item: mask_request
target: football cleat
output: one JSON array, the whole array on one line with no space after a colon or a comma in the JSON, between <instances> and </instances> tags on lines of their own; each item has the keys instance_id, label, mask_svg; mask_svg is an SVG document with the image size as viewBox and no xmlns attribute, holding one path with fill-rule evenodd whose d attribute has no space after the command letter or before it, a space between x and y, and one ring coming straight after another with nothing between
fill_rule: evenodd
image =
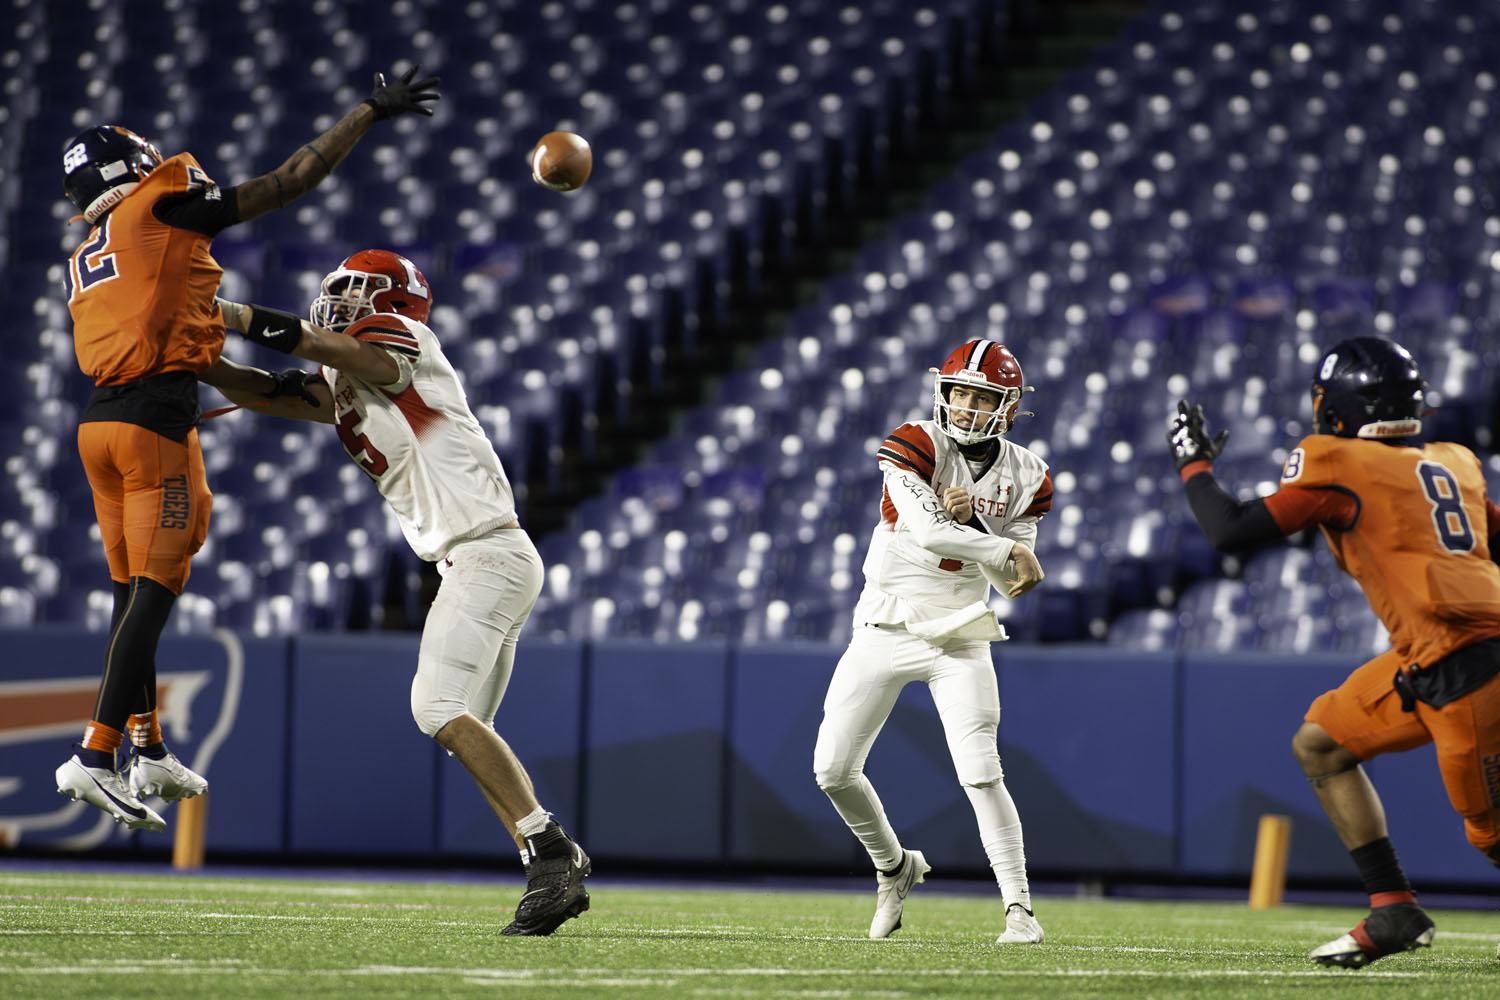
<instances>
[{"instance_id":1,"label":"football cleat","mask_svg":"<svg viewBox=\"0 0 1500 1000\"><path fill-rule=\"evenodd\" d=\"M561 924L589 909L590 897L582 881L592 873L591 861L584 851L563 832L559 826L555 832L568 842L568 854L558 857L538 857L536 846L531 847L531 861L526 866L527 888L516 908L515 919L500 932L508 936L543 936L552 934ZM554 831L550 830L531 840L532 844Z\"/></svg>"},{"instance_id":2,"label":"football cleat","mask_svg":"<svg viewBox=\"0 0 1500 1000\"><path fill-rule=\"evenodd\" d=\"M162 758L153 758L142 754L137 751L132 758L128 775L130 789L141 800L155 794L170 803L204 794L208 786L206 779L186 767L173 753L169 752Z\"/></svg>"},{"instance_id":3,"label":"football cleat","mask_svg":"<svg viewBox=\"0 0 1500 1000\"><path fill-rule=\"evenodd\" d=\"M75 753L57 769L55 774L58 792L74 800L81 800L98 807L129 828L157 832L165 830L165 820L135 795L118 772L111 767L92 766L84 762L79 753L80 748L75 744Z\"/></svg>"},{"instance_id":4,"label":"football cleat","mask_svg":"<svg viewBox=\"0 0 1500 1000\"><path fill-rule=\"evenodd\" d=\"M1364 920L1349 932L1314 949L1309 956L1314 963L1325 966L1359 968L1388 955L1430 946L1435 934L1435 924L1420 906L1410 901L1373 908Z\"/></svg>"},{"instance_id":5,"label":"football cleat","mask_svg":"<svg viewBox=\"0 0 1500 1000\"><path fill-rule=\"evenodd\" d=\"M996 944L1041 944L1044 940L1044 932L1035 918L1033 912L1019 903L1012 903L1006 909L1006 929L997 939Z\"/></svg>"},{"instance_id":6,"label":"football cleat","mask_svg":"<svg viewBox=\"0 0 1500 1000\"><path fill-rule=\"evenodd\" d=\"M915 885L923 882L931 868L920 851L904 850L902 865L895 875L887 875L877 872L877 908L869 929L869 938L874 939L884 939L900 927L905 898Z\"/></svg>"}]
</instances>

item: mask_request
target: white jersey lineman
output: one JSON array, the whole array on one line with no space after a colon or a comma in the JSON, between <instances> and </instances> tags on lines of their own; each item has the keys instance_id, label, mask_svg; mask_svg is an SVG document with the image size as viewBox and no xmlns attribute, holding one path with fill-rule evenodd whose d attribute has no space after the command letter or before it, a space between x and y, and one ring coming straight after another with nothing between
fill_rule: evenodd
<instances>
[{"instance_id":1,"label":"white jersey lineman","mask_svg":"<svg viewBox=\"0 0 1500 1000\"><path fill-rule=\"evenodd\" d=\"M353 460L372 477L393 510L412 549L421 559L437 562L456 544L517 520L512 489L499 457L469 406L458 376L427 325L397 314L377 314L360 319L345 330L350 337L384 348L398 365L400 377L390 385L374 386L324 365L321 372L333 391L339 437Z\"/></svg>"},{"instance_id":2,"label":"white jersey lineman","mask_svg":"<svg viewBox=\"0 0 1500 1000\"><path fill-rule=\"evenodd\" d=\"M1039 518L1051 508L1052 486L1047 466L1035 454L1001 437L1018 407L1022 386L1019 365L1002 345L977 340L955 351L937 379L935 419L903 424L888 436L876 456L885 478L880 515L864 564L865 585L855 609L853 637L831 677L814 754L815 779L868 853L878 872L878 905L869 935L882 938L900 926L904 896L929 870L922 852L904 849L863 769L869 753L906 683L925 681L936 705L959 780L975 811L984 849L1003 893L1007 928L999 942L1040 942L1043 935L1032 914L1019 815L1004 782L997 746L998 685L988 643L1006 636L986 602L990 586L1008 585L1014 546L1034 547ZM957 387L987 394L989 405L955 441L946 394ZM967 492L973 512L965 524L956 523L943 502L944 491L956 486ZM972 431L979 417L988 421L986 434Z\"/></svg>"},{"instance_id":3,"label":"white jersey lineman","mask_svg":"<svg viewBox=\"0 0 1500 1000\"><path fill-rule=\"evenodd\" d=\"M338 434L348 454L374 480L396 516L411 547L420 558L436 563L443 580L425 621L412 695L412 712L422 731L431 737L465 711L491 727L511 674L518 636L541 590L543 561L525 531L519 528L512 489L496 452L470 409L459 378L427 325L397 314L374 314L351 324L344 333L384 349L397 363L400 377L387 385L374 385L325 365L321 370L332 391Z\"/></svg>"}]
</instances>

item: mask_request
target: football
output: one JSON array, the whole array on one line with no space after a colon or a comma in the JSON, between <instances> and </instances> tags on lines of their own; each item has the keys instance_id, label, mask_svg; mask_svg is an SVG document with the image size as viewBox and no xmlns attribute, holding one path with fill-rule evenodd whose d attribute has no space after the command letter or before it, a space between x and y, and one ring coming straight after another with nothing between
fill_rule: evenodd
<instances>
[{"instance_id":1,"label":"football","mask_svg":"<svg viewBox=\"0 0 1500 1000\"><path fill-rule=\"evenodd\" d=\"M530 155L533 180L554 191L571 191L580 188L589 177L592 166L592 153L588 142L577 134L563 131L554 131L546 134L537 143Z\"/></svg>"}]
</instances>

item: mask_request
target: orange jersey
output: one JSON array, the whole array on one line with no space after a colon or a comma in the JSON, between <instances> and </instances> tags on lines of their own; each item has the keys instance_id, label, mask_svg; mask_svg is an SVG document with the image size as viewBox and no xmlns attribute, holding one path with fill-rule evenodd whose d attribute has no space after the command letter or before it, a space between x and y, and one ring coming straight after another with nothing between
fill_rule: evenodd
<instances>
[{"instance_id":1,"label":"orange jersey","mask_svg":"<svg viewBox=\"0 0 1500 1000\"><path fill-rule=\"evenodd\" d=\"M221 353L225 335L220 312L213 300L223 271L209 253L210 236L166 224L155 217L152 209L159 201L212 183L190 154L183 153L164 161L93 228L68 261L69 307L74 323L75 352L81 369L99 385L119 385L174 370L201 372L212 366Z\"/></svg>"},{"instance_id":2,"label":"orange jersey","mask_svg":"<svg viewBox=\"0 0 1500 1000\"><path fill-rule=\"evenodd\" d=\"M1280 482L1285 487L1337 491L1355 498L1357 510L1347 527L1321 525L1339 565L1358 582L1405 664L1428 666L1460 647L1500 632L1500 568L1491 560L1488 539L1489 511L1479 459L1466 448L1450 443L1434 443L1421 447L1401 447L1368 440L1314 434L1301 441L1287 459ZM1274 517L1279 512L1274 496L1266 502Z\"/></svg>"}]
</instances>

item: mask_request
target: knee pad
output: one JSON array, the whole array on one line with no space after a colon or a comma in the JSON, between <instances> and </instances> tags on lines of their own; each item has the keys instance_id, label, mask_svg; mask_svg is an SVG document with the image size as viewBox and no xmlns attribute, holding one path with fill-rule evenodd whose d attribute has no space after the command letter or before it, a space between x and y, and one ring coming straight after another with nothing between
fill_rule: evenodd
<instances>
[{"instance_id":1,"label":"knee pad","mask_svg":"<svg viewBox=\"0 0 1500 1000\"><path fill-rule=\"evenodd\" d=\"M954 754L954 763L958 778L962 785L970 787L987 787L1003 781L1003 769L997 748L992 740L976 738L965 742Z\"/></svg>"},{"instance_id":2,"label":"knee pad","mask_svg":"<svg viewBox=\"0 0 1500 1000\"><path fill-rule=\"evenodd\" d=\"M415 684L412 689L411 704L412 715L420 731L428 737L434 737L451 721L467 712L467 707L455 701L441 699L430 696Z\"/></svg>"},{"instance_id":3,"label":"knee pad","mask_svg":"<svg viewBox=\"0 0 1500 1000\"><path fill-rule=\"evenodd\" d=\"M815 759L814 764L814 779L819 788L826 792L835 792L848 787L855 783L862 772L857 770L851 772L839 762L821 762Z\"/></svg>"}]
</instances>

